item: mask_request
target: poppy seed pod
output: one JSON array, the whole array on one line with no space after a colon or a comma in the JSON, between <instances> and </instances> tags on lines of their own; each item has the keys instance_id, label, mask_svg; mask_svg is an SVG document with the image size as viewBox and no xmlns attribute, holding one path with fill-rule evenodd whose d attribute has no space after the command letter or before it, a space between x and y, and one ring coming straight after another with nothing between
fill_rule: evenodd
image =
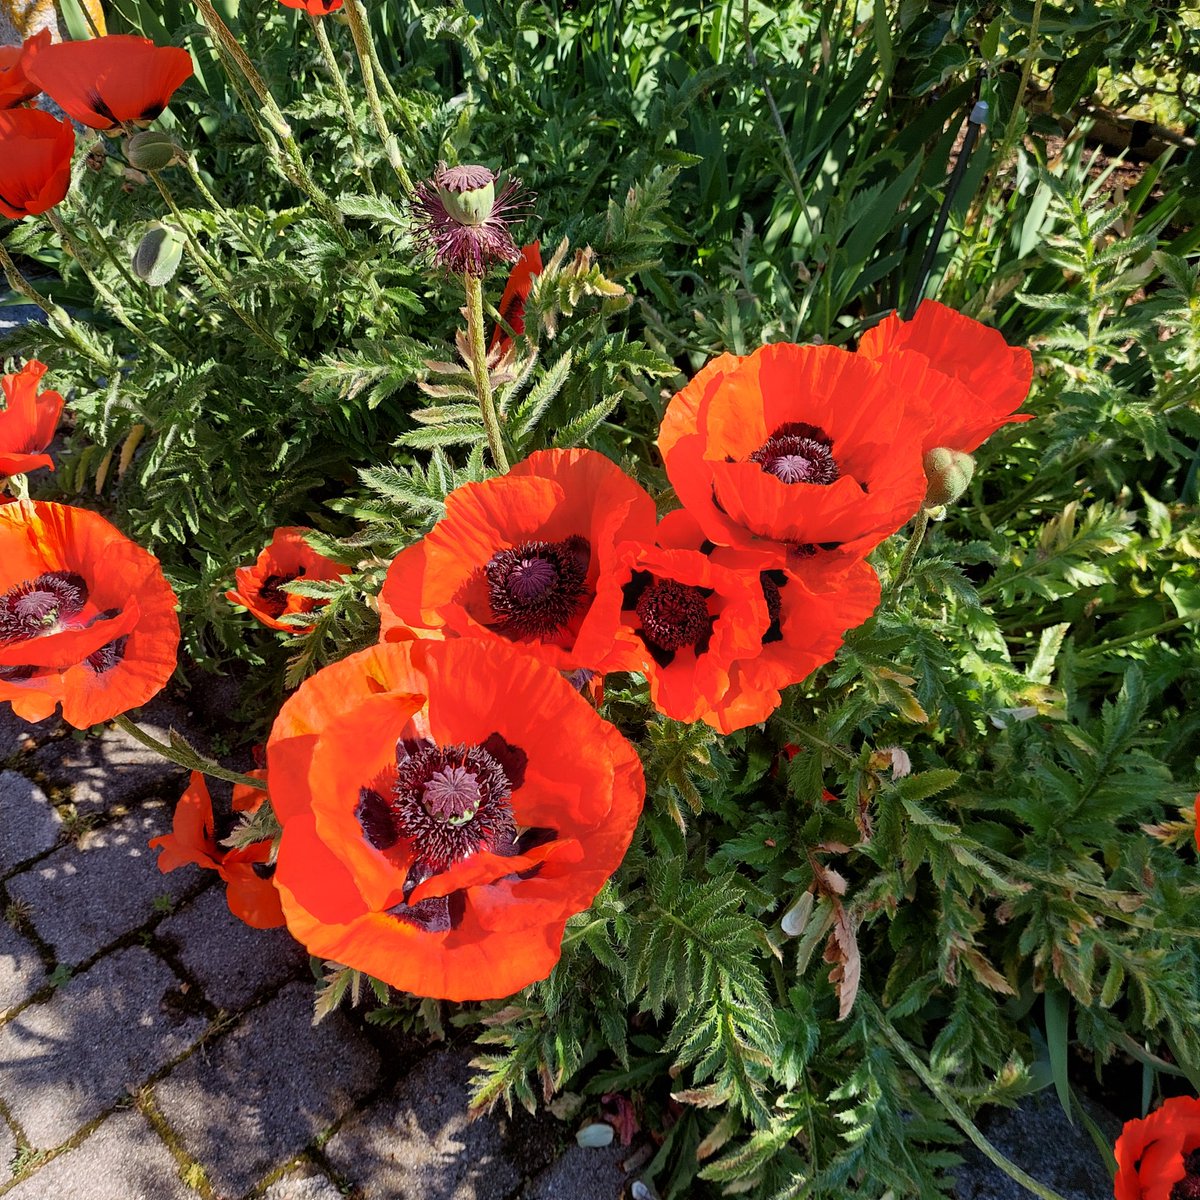
<instances>
[{"instance_id":1,"label":"poppy seed pod","mask_svg":"<svg viewBox=\"0 0 1200 1200\"><path fill-rule=\"evenodd\" d=\"M135 249L131 263L134 274L151 287L164 287L174 276L180 264L185 243L184 239L178 231L156 222L151 225Z\"/></svg>"},{"instance_id":2,"label":"poppy seed pod","mask_svg":"<svg viewBox=\"0 0 1200 1200\"><path fill-rule=\"evenodd\" d=\"M975 461L969 454L944 447L937 447L926 452L923 459L928 485L925 501L925 507L937 507L954 503L963 495L970 484L975 470Z\"/></svg>"},{"instance_id":3,"label":"poppy seed pod","mask_svg":"<svg viewBox=\"0 0 1200 1200\"><path fill-rule=\"evenodd\" d=\"M143 130L127 138L125 145L126 157L130 165L137 169L145 171L154 171L161 170L181 161L183 157L183 150L168 133L157 130Z\"/></svg>"},{"instance_id":4,"label":"poppy seed pod","mask_svg":"<svg viewBox=\"0 0 1200 1200\"><path fill-rule=\"evenodd\" d=\"M484 223L492 213L495 203L495 177L489 169L481 166L466 165L451 168L439 169L434 179L435 187L449 215L462 224L472 226L478 226Z\"/></svg>"}]
</instances>

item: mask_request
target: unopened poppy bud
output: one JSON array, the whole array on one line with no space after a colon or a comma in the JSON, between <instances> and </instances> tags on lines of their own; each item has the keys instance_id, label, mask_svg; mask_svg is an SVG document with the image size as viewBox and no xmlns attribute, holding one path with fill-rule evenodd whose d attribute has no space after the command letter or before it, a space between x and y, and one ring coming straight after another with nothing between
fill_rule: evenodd
<instances>
[{"instance_id":1,"label":"unopened poppy bud","mask_svg":"<svg viewBox=\"0 0 1200 1200\"><path fill-rule=\"evenodd\" d=\"M488 168L476 165L461 165L453 167L439 167L434 178L434 184L448 214L462 225L478 226L484 223L491 214L495 204L494 175Z\"/></svg>"},{"instance_id":2,"label":"unopened poppy bud","mask_svg":"<svg viewBox=\"0 0 1200 1200\"><path fill-rule=\"evenodd\" d=\"M928 485L925 501L925 507L934 507L951 504L962 496L971 482L975 467L974 459L967 453L943 447L937 447L925 453L923 462Z\"/></svg>"},{"instance_id":3,"label":"unopened poppy bud","mask_svg":"<svg viewBox=\"0 0 1200 1200\"><path fill-rule=\"evenodd\" d=\"M149 171L162 170L183 159L183 150L169 134L160 130L151 129L138 132L127 138L125 145L126 157L131 166L140 170Z\"/></svg>"},{"instance_id":4,"label":"unopened poppy bud","mask_svg":"<svg viewBox=\"0 0 1200 1200\"><path fill-rule=\"evenodd\" d=\"M152 287L164 287L173 277L179 267L185 243L181 233L159 223L153 223L142 238L132 257L132 268L135 275Z\"/></svg>"}]
</instances>

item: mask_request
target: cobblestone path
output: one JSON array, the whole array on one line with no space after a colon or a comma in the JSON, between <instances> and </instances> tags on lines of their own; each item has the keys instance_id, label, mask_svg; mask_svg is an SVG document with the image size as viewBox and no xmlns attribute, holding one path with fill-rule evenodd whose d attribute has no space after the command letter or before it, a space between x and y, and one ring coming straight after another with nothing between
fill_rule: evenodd
<instances>
[{"instance_id":1,"label":"cobblestone path","mask_svg":"<svg viewBox=\"0 0 1200 1200\"><path fill-rule=\"evenodd\" d=\"M183 774L115 729L84 739L55 720L31 727L0 704L0 1194L4 1200L333 1200L348 1195L364 1200L617 1200L626 1177L621 1149L582 1150L554 1118L466 1118L470 1044L433 1045L336 1014L312 1028L312 978L305 953L281 930L256 931L232 918L215 874L189 867L162 876L146 841L170 829L173 805L183 786ZM152 707L146 726L162 737L167 721L186 727L187 714Z\"/></svg>"}]
</instances>

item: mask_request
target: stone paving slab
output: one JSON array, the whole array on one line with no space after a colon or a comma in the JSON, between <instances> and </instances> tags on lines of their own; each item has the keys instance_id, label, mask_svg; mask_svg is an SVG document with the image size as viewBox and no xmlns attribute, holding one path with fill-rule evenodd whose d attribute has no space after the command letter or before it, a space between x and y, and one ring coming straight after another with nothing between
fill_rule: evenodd
<instances>
[{"instance_id":1,"label":"stone paving slab","mask_svg":"<svg viewBox=\"0 0 1200 1200\"><path fill-rule=\"evenodd\" d=\"M284 1177L274 1183L264 1193L263 1200L344 1200L343 1195L327 1177L317 1174L293 1174Z\"/></svg>"},{"instance_id":2,"label":"stone paving slab","mask_svg":"<svg viewBox=\"0 0 1200 1200\"><path fill-rule=\"evenodd\" d=\"M171 830L172 810L163 802L150 802L110 825L87 831L76 843L64 847L6 883L10 896L29 905L31 922L38 935L53 948L60 962L76 965L127 932L143 924L155 914L155 898L166 895L176 901L198 886L202 876L198 867L186 866L164 875L157 869L157 853L148 847L148 840Z\"/></svg>"},{"instance_id":3,"label":"stone paving slab","mask_svg":"<svg viewBox=\"0 0 1200 1200\"><path fill-rule=\"evenodd\" d=\"M17 1147L16 1137L2 1117L0 1117L0 1187L9 1180L11 1172L11 1166Z\"/></svg>"},{"instance_id":4,"label":"stone paving slab","mask_svg":"<svg viewBox=\"0 0 1200 1200\"><path fill-rule=\"evenodd\" d=\"M57 1157L5 1194L4 1200L197 1200L197 1193L182 1182L178 1164L138 1110L124 1110L109 1117L78 1146Z\"/></svg>"},{"instance_id":5,"label":"stone paving slab","mask_svg":"<svg viewBox=\"0 0 1200 1200\"><path fill-rule=\"evenodd\" d=\"M60 729L64 728L61 717L56 714L40 722L30 723L17 716L9 702L0 700L0 762L10 759L33 745L39 745L55 735Z\"/></svg>"},{"instance_id":6,"label":"stone paving slab","mask_svg":"<svg viewBox=\"0 0 1200 1200\"><path fill-rule=\"evenodd\" d=\"M625 1159L634 1152L631 1148L616 1146L587 1149L571 1145L559 1161L538 1177L522 1195L522 1200L618 1200L628 1175L623 1165Z\"/></svg>"},{"instance_id":7,"label":"stone paving slab","mask_svg":"<svg viewBox=\"0 0 1200 1200\"><path fill-rule=\"evenodd\" d=\"M148 796L169 787L176 795L186 776L184 769L163 758L118 728L109 727L98 737L60 739L42 746L28 756L31 771L40 772L52 787L72 788L71 799L81 813L106 814L115 807ZM139 719L138 724L160 740L166 739L171 720L169 716L164 720Z\"/></svg>"},{"instance_id":8,"label":"stone paving slab","mask_svg":"<svg viewBox=\"0 0 1200 1200\"><path fill-rule=\"evenodd\" d=\"M46 977L44 966L34 946L16 931L6 924L0 922L0 1015L26 999L42 986ZM0 1169L0 1180L4 1172Z\"/></svg>"},{"instance_id":9,"label":"stone paving slab","mask_svg":"<svg viewBox=\"0 0 1200 1200\"><path fill-rule=\"evenodd\" d=\"M310 985L296 983L287 985L272 1001L248 1014L236 1030L185 1060L154 1088L160 1110L189 1153L203 1165L218 1194L239 1197L277 1165L295 1155L367 1093L378 1081L379 1057L373 1046L338 1012L312 1027L313 992Z\"/></svg>"},{"instance_id":10,"label":"stone paving slab","mask_svg":"<svg viewBox=\"0 0 1200 1200\"><path fill-rule=\"evenodd\" d=\"M4 770L0 775L0 875L5 874L21 863L52 848L58 839L62 820L41 789L17 772Z\"/></svg>"},{"instance_id":11,"label":"stone paving slab","mask_svg":"<svg viewBox=\"0 0 1200 1200\"><path fill-rule=\"evenodd\" d=\"M166 920L156 930L157 939L176 954L186 971L201 985L205 997L216 1006L230 1010L242 1008L258 995L307 970L307 953L284 929L258 930L247 925L230 913L223 884L207 889L183 909Z\"/></svg>"},{"instance_id":12,"label":"stone paving slab","mask_svg":"<svg viewBox=\"0 0 1200 1200\"><path fill-rule=\"evenodd\" d=\"M345 1125L324 1147L325 1153L338 1172L361 1189L364 1200L507 1200L520 1185L522 1174L504 1157L502 1128L490 1115L473 1120L467 1115L471 1052L448 1048L424 1059L398 1084L391 1095Z\"/></svg>"},{"instance_id":13,"label":"stone paving slab","mask_svg":"<svg viewBox=\"0 0 1200 1200\"><path fill-rule=\"evenodd\" d=\"M59 1145L192 1044L207 1025L203 1017L168 1014L162 1000L178 988L178 979L162 961L142 947L130 947L102 959L92 968L61 986L47 1002L28 1007L0 1028L0 1096L35 1148L46 1149Z\"/></svg>"}]
</instances>

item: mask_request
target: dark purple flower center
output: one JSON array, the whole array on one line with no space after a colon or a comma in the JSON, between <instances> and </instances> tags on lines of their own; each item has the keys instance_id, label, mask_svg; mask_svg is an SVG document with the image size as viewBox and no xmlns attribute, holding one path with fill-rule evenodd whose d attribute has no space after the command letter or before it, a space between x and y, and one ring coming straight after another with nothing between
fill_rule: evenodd
<instances>
[{"instance_id":1,"label":"dark purple flower center","mask_svg":"<svg viewBox=\"0 0 1200 1200\"><path fill-rule=\"evenodd\" d=\"M1169 1200L1200 1200L1200 1150L1193 1150L1184 1156L1185 1177L1174 1184L1169 1195Z\"/></svg>"},{"instance_id":2,"label":"dark purple flower center","mask_svg":"<svg viewBox=\"0 0 1200 1200\"><path fill-rule=\"evenodd\" d=\"M128 640L128 634L115 639L96 650L85 659L85 663L97 674L102 674L116 666L124 657ZM119 610L111 609L101 613L92 620L110 619L117 615Z\"/></svg>"},{"instance_id":3,"label":"dark purple flower center","mask_svg":"<svg viewBox=\"0 0 1200 1200\"><path fill-rule=\"evenodd\" d=\"M59 571L46 573L16 585L0 596L0 643L19 641L58 631L82 610L88 596L87 584L81 576L69 572Z\"/></svg>"},{"instance_id":4,"label":"dark purple flower center","mask_svg":"<svg viewBox=\"0 0 1200 1200\"><path fill-rule=\"evenodd\" d=\"M259 590L260 605L272 618L277 618L286 610L288 599L290 594L282 590L284 586L305 574L305 568L301 565L294 574L271 574L265 578Z\"/></svg>"},{"instance_id":5,"label":"dark purple flower center","mask_svg":"<svg viewBox=\"0 0 1200 1200\"><path fill-rule=\"evenodd\" d=\"M484 567L492 612L498 623L498 631L511 638L529 637L546 638L560 633L579 609L585 598L585 586L590 559L590 546L585 538L574 536L559 542L530 541L513 548L496 552Z\"/></svg>"},{"instance_id":6,"label":"dark purple flower center","mask_svg":"<svg viewBox=\"0 0 1200 1200\"><path fill-rule=\"evenodd\" d=\"M840 471L832 455L833 441L821 428L804 423L787 423L777 429L760 448L751 453L750 460L760 465L763 470L774 475L786 484L803 483L829 485L839 478Z\"/></svg>"},{"instance_id":7,"label":"dark purple flower center","mask_svg":"<svg viewBox=\"0 0 1200 1200\"><path fill-rule=\"evenodd\" d=\"M708 611L708 597L712 595L711 589L681 583L672 579L660 579L638 571L626 590L626 605L632 607L640 624L639 635L659 666L667 666L679 650L690 647L699 655L707 649L714 622Z\"/></svg>"}]
</instances>

